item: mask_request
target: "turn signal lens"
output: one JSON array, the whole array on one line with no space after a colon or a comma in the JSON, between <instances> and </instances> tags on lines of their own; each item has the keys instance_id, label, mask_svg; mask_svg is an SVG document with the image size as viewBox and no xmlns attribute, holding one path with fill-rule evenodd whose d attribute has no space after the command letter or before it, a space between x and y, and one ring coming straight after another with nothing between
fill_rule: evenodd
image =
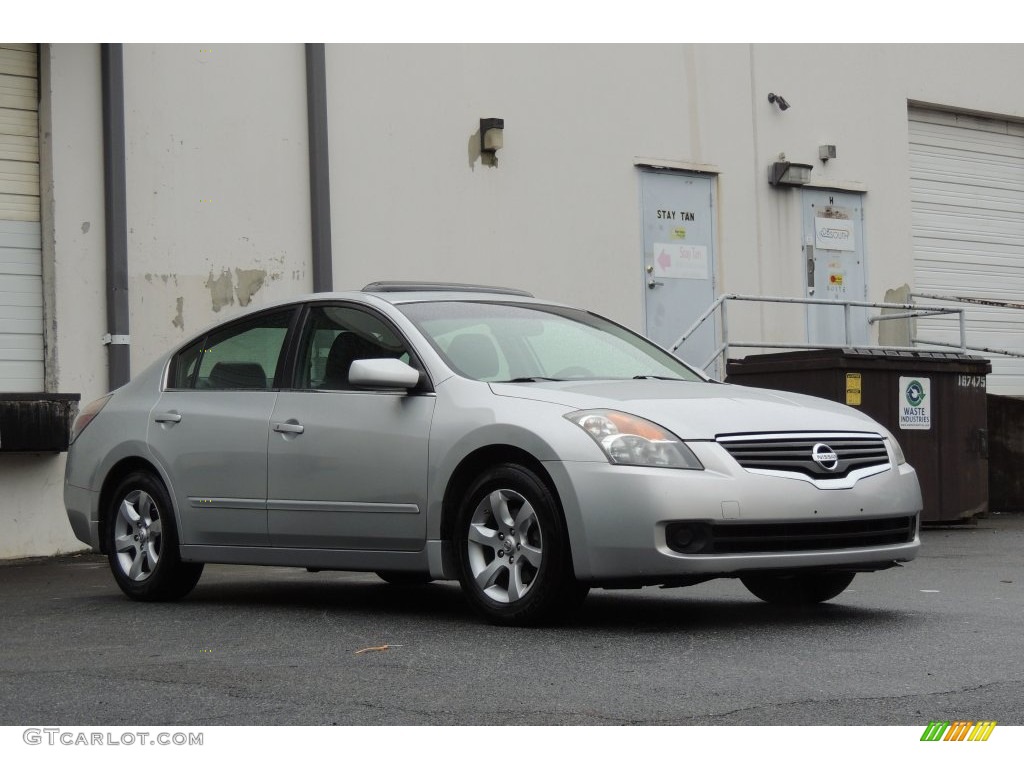
<instances>
[{"instance_id":1,"label":"turn signal lens","mask_svg":"<svg viewBox=\"0 0 1024 768\"><path fill-rule=\"evenodd\" d=\"M893 436L884 438L888 445L897 466L902 465L907 463L906 458L898 442Z\"/></svg>"},{"instance_id":2,"label":"turn signal lens","mask_svg":"<svg viewBox=\"0 0 1024 768\"><path fill-rule=\"evenodd\" d=\"M565 417L586 431L601 448L612 464L703 470L703 466L690 449L676 435L654 423L630 414L609 410L590 410L571 413Z\"/></svg>"}]
</instances>

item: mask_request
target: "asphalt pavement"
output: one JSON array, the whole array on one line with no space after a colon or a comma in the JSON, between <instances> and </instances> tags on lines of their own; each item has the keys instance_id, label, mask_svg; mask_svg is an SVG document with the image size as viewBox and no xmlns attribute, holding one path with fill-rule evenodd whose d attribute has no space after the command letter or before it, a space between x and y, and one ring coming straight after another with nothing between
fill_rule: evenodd
<instances>
[{"instance_id":1,"label":"asphalt pavement","mask_svg":"<svg viewBox=\"0 0 1024 768\"><path fill-rule=\"evenodd\" d=\"M921 557L905 567L858 577L843 595L816 609L782 609L756 601L736 580L720 580L688 588L592 592L580 613L563 626L539 629L494 628L474 616L454 582L406 588L387 585L371 574L308 572L302 569L208 566L195 592L177 604L141 604L130 601L117 590L103 557L84 555L0 562L0 725L430 725L553 725L925 725L931 720L995 720L1004 725L1024 725L1024 515L1003 515L980 520L975 526L924 531Z\"/></svg>"}]
</instances>

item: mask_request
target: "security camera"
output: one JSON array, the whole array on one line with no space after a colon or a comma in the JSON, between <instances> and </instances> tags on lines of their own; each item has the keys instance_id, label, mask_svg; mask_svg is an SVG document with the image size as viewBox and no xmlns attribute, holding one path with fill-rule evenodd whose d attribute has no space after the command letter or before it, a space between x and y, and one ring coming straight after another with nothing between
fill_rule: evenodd
<instances>
[{"instance_id":1,"label":"security camera","mask_svg":"<svg viewBox=\"0 0 1024 768\"><path fill-rule=\"evenodd\" d=\"M790 104L780 95L773 93L769 93L768 98L769 103L776 103L781 111L785 111L790 108Z\"/></svg>"}]
</instances>

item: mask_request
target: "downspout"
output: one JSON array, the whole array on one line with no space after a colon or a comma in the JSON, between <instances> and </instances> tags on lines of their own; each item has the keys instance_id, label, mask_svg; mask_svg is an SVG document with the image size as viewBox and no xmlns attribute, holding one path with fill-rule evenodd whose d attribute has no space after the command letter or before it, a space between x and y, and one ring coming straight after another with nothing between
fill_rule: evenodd
<instances>
[{"instance_id":1,"label":"downspout","mask_svg":"<svg viewBox=\"0 0 1024 768\"><path fill-rule=\"evenodd\" d=\"M327 64L324 43L306 43L306 111L309 129L309 213L312 236L313 280L313 293L320 293L334 290L334 268L331 251L331 161L328 155L327 138Z\"/></svg>"},{"instance_id":2,"label":"downspout","mask_svg":"<svg viewBox=\"0 0 1024 768\"><path fill-rule=\"evenodd\" d=\"M333 267L332 262L327 115L325 44L305 44L307 97L310 195L313 287L314 292L328 292L333 290Z\"/></svg>"},{"instance_id":3,"label":"downspout","mask_svg":"<svg viewBox=\"0 0 1024 768\"><path fill-rule=\"evenodd\" d=\"M101 44L101 61L104 163L106 255L106 302L108 331L103 340L108 347L108 375L109 389L113 390L128 382L130 375L129 298L128 298L126 191L123 62L123 46L119 44Z\"/></svg>"}]
</instances>

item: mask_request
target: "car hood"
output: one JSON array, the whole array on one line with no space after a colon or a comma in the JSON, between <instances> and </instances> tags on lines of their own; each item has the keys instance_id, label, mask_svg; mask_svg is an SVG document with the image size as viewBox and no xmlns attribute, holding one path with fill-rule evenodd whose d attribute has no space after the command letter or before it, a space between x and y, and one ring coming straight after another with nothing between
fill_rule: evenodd
<instances>
[{"instance_id":1,"label":"car hood","mask_svg":"<svg viewBox=\"0 0 1024 768\"><path fill-rule=\"evenodd\" d=\"M717 435L741 433L789 431L870 431L884 433L876 422L860 412L835 402L800 394L717 383L647 380L619 381L491 383L491 390L499 396L542 401L581 410L603 408L619 410L648 419L669 429L684 439L712 439Z\"/></svg>"}]
</instances>

